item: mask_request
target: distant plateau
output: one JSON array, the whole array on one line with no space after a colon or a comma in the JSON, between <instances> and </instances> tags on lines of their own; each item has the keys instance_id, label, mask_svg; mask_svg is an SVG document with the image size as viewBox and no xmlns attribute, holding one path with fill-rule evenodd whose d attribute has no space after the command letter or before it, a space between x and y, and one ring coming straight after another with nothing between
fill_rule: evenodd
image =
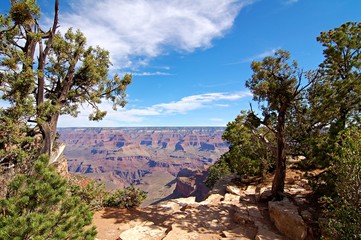
<instances>
[{"instance_id":1,"label":"distant plateau","mask_svg":"<svg viewBox=\"0 0 361 240\"><path fill-rule=\"evenodd\" d=\"M193 196L202 198L208 191L204 184L208 167L218 160L220 156L228 150L228 144L221 139L225 128L221 127L142 127L140 128L62 128L58 129L60 136L59 140L66 145L64 154L68 162L68 169L70 173L81 174L104 183L107 189L115 189L122 188L131 184L139 187L148 193L145 205L155 203L169 198Z\"/></svg>"}]
</instances>

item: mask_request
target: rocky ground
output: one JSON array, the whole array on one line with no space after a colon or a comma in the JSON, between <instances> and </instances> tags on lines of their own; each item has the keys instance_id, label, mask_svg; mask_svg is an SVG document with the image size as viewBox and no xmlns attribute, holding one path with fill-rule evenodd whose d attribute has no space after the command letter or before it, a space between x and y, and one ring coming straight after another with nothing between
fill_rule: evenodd
<instances>
[{"instance_id":1,"label":"rocky ground","mask_svg":"<svg viewBox=\"0 0 361 240\"><path fill-rule=\"evenodd\" d=\"M285 196L284 200L280 202L268 202L264 200L270 196L270 181L256 184L247 184L240 182L231 182L227 179L220 181L203 202L196 202L194 197L175 199L143 208L130 210L122 209L104 209L95 213L94 222L98 231L97 240L112 240L116 239L129 240L148 240L155 239L174 240L197 239L201 240L214 239L302 239L317 239L316 234L313 230L315 210L309 202L310 189L307 180L303 178L304 173L295 171L289 171L287 177Z\"/></svg>"}]
</instances>

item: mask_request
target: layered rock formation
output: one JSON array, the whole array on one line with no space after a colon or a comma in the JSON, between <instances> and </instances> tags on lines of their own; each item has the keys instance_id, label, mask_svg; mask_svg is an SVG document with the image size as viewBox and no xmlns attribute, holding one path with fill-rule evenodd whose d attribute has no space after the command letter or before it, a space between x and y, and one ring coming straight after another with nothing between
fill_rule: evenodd
<instances>
[{"instance_id":1,"label":"layered rock formation","mask_svg":"<svg viewBox=\"0 0 361 240\"><path fill-rule=\"evenodd\" d=\"M228 150L228 145L222 139L224 128L216 127L184 127L176 128L71 128L59 129L60 139L66 146L64 153L66 158L68 159L69 171L75 173L85 174L89 177L103 181L108 188L118 188L133 184L138 185L147 189L153 182L157 182L161 186L167 185L169 182L176 183L175 178L181 169L186 169L205 170L219 158L219 156ZM163 179L159 179L157 172L165 172L174 178L172 180L167 177Z\"/></svg>"},{"instance_id":2,"label":"layered rock formation","mask_svg":"<svg viewBox=\"0 0 361 240\"><path fill-rule=\"evenodd\" d=\"M194 196L196 201L201 201L205 198L209 191L208 187L205 185L205 181L208 175L207 171L196 170L190 169L181 169L178 174L177 176L177 180L175 189L173 193L178 196L181 197L185 197Z\"/></svg>"}]
</instances>

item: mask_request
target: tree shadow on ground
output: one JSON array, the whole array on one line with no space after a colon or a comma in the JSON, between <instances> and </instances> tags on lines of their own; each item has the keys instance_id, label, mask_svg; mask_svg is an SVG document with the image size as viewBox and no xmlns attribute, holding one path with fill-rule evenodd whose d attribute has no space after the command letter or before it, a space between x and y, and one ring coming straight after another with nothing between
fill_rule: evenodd
<instances>
[{"instance_id":1,"label":"tree shadow on ground","mask_svg":"<svg viewBox=\"0 0 361 240\"><path fill-rule=\"evenodd\" d=\"M155 206L137 209L122 209L106 208L101 218L114 219L114 224L126 224L133 221L140 225L141 223L150 222L155 224L148 227L152 228L156 228L159 226L167 228L168 230L176 228L185 233L214 234L221 235L222 231L235 229L240 227L240 224L235 222L233 218L235 211L234 206L230 205L224 205L220 206L212 205L198 205L188 204L181 207L179 211L173 211L164 207Z\"/></svg>"}]
</instances>

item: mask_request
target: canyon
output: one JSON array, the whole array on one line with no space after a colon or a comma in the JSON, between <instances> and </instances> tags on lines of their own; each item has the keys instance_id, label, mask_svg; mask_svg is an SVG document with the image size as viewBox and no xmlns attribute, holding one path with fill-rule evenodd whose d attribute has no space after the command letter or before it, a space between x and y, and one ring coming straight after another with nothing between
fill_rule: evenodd
<instances>
[{"instance_id":1,"label":"canyon","mask_svg":"<svg viewBox=\"0 0 361 240\"><path fill-rule=\"evenodd\" d=\"M130 128L59 128L59 141L65 144L64 156L67 160L69 173L80 174L104 183L107 189L118 189L131 185L135 185L148 193L144 206L172 198L194 196L200 200L205 196L208 190L204 184L208 167L217 161L221 155L227 151L229 146L222 138L225 128L221 127L146 127Z\"/></svg>"}]
</instances>

